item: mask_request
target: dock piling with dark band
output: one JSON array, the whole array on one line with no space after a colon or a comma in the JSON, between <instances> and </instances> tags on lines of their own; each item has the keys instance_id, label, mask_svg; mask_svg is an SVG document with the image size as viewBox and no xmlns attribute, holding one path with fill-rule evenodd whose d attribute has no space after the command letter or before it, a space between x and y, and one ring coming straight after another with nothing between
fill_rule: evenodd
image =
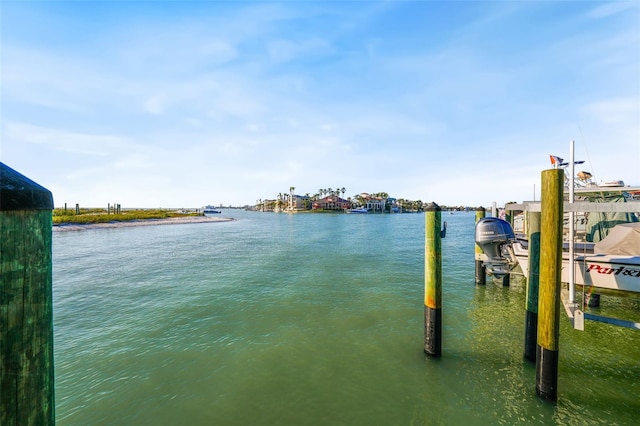
<instances>
[{"instance_id":1,"label":"dock piling with dark band","mask_svg":"<svg viewBox=\"0 0 640 426\"><path fill-rule=\"evenodd\" d=\"M540 268L539 286L536 374L536 391L539 396L547 400L556 401L557 395L560 299L561 281L562 249L563 204L564 169L551 169L542 171L541 202Z\"/></svg>"},{"instance_id":2,"label":"dock piling with dark band","mask_svg":"<svg viewBox=\"0 0 640 426\"><path fill-rule=\"evenodd\" d=\"M527 212L528 255L528 269L526 303L525 326L524 359L535 363L536 357L538 309L539 275L540 263L540 212Z\"/></svg>"},{"instance_id":3,"label":"dock piling with dark band","mask_svg":"<svg viewBox=\"0 0 640 426\"><path fill-rule=\"evenodd\" d=\"M441 345L442 317L441 310L442 276L441 265L442 261L441 252L441 209L436 203L431 203L425 207L425 297L424 301L425 307L424 352L433 357L441 357Z\"/></svg>"}]
</instances>

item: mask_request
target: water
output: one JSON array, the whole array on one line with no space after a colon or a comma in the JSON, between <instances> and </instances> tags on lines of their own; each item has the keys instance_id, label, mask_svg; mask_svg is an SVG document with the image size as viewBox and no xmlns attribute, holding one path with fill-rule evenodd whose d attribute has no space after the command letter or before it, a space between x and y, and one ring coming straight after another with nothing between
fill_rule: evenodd
<instances>
[{"instance_id":1,"label":"water","mask_svg":"<svg viewBox=\"0 0 640 426\"><path fill-rule=\"evenodd\" d=\"M431 360L423 353L424 243L424 214L389 215L277 214L225 210L223 215L238 218L234 222L105 229L54 233L54 314L56 393L56 419L58 425L363 425L505 424L636 424L640 409L640 332L587 321L585 332L572 330L564 316L561 320L558 404L544 403L535 396L535 366L523 361L524 311L525 286L516 278L509 289L490 283L485 287L474 286L474 213L442 214L449 227L443 243L443 356ZM639 311L638 303L603 298L601 310L627 308Z\"/></svg>"}]
</instances>

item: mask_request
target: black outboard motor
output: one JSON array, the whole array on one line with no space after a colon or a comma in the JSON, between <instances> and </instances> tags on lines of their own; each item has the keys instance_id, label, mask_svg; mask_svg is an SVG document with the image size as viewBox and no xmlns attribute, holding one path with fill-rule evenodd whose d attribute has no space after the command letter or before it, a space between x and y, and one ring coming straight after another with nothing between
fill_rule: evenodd
<instances>
[{"instance_id":1,"label":"black outboard motor","mask_svg":"<svg viewBox=\"0 0 640 426\"><path fill-rule=\"evenodd\" d=\"M479 220L476 225L475 234L476 243L482 250L488 259L482 260L489 273L499 278L509 273L510 269L510 264L516 260L512 253L511 244L516 239L512 228L510 224L504 220L493 217L487 217Z\"/></svg>"}]
</instances>

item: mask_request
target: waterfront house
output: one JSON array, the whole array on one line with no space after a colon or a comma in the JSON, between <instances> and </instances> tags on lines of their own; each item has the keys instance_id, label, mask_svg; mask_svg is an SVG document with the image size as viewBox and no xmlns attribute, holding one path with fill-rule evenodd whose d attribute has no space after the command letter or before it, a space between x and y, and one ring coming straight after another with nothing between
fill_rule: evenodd
<instances>
[{"instance_id":1,"label":"waterfront house","mask_svg":"<svg viewBox=\"0 0 640 426\"><path fill-rule=\"evenodd\" d=\"M287 209L289 211L297 211L308 210L311 206L311 198L308 196L303 196L294 194L289 197Z\"/></svg>"},{"instance_id":2,"label":"waterfront house","mask_svg":"<svg viewBox=\"0 0 640 426\"><path fill-rule=\"evenodd\" d=\"M334 196L327 196L327 197L320 199L314 201L312 206L313 210L343 210L351 208L351 202L342 198Z\"/></svg>"},{"instance_id":3,"label":"waterfront house","mask_svg":"<svg viewBox=\"0 0 640 426\"><path fill-rule=\"evenodd\" d=\"M387 199L382 197L370 197L365 199L366 203L366 208L371 212L379 212L381 213L385 211L385 208Z\"/></svg>"}]
</instances>

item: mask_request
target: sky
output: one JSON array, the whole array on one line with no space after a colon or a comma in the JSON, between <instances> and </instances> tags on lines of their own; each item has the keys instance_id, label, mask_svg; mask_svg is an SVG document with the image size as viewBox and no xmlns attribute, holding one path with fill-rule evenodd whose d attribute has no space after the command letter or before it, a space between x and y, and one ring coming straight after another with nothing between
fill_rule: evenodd
<instances>
[{"instance_id":1,"label":"sky","mask_svg":"<svg viewBox=\"0 0 640 426\"><path fill-rule=\"evenodd\" d=\"M597 182L622 179L626 184L640 185L640 2L554 1L125 1L0 1L0 129L0 161L51 191L55 206L99 207L117 203L123 208L146 207L196 208L208 204L242 206L277 197L279 193L315 194L322 188L346 188L345 197L363 193L387 192L390 196L445 205L483 206L540 199L540 172L551 167L549 154L569 159L570 143L575 140L575 159L586 161L575 169L589 171Z\"/></svg>"}]
</instances>

